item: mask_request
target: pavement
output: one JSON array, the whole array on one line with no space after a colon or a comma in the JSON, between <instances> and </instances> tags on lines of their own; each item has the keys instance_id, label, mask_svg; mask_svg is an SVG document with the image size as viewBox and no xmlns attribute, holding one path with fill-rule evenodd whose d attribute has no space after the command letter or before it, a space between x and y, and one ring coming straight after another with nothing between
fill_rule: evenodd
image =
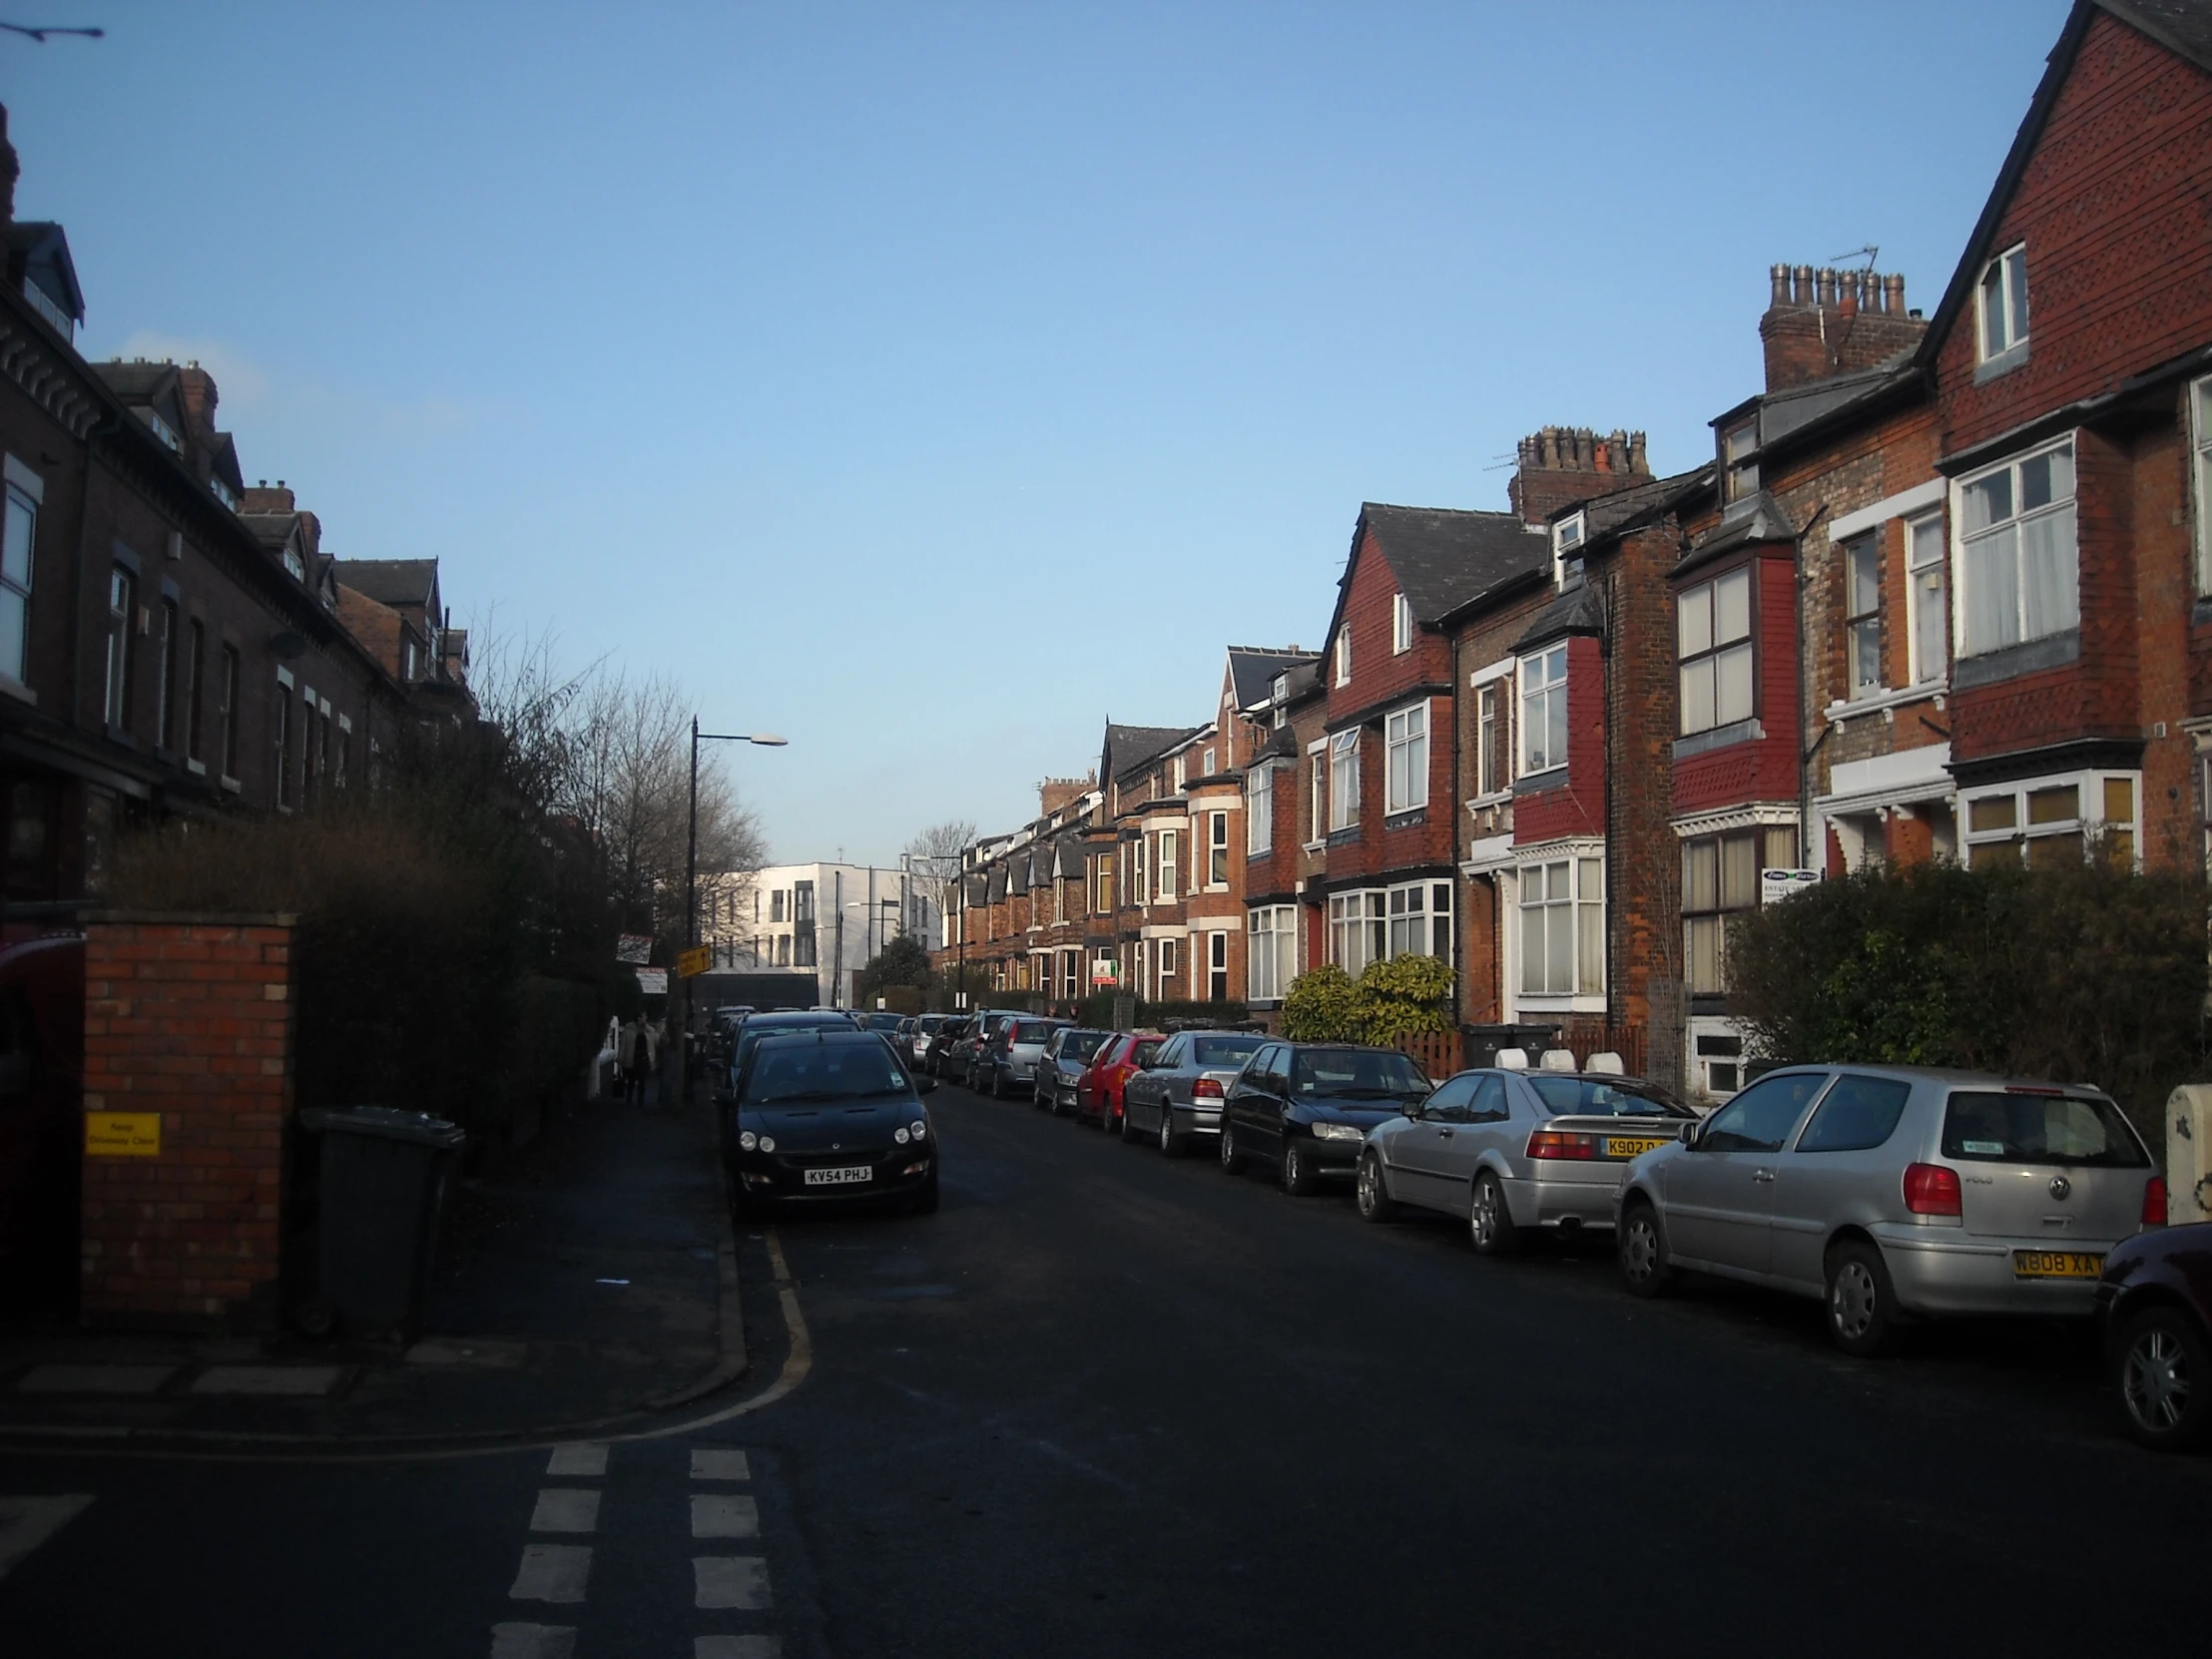
<instances>
[{"instance_id":1,"label":"pavement","mask_svg":"<svg viewBox=\"0 0 2212 1659\"><path fill-rule=\"evenodd\" d=\"M701 1398L735 1382L747 1368L735 1254L714 1147L711 1109L654 1110L595 1102L557 1114L534 1143L487 1179L462 1182L448 1212L421 1339L410 1345L313 1341L293 1334L240 1338L154 1337L54 1329L0 1333L0 1442L48 1437L164 1444L241 1442L303 1448L557 1436Z\"/></svg>"},{"instance_id":2,"label":"pavement","mask_svg":"<svg viewBox=\"0 0 2212 1659\"><path fill-rule=\"evenodd\" d=\"M0 1651L30 1659L202 1653L240 1659L436 1654L498 1659L967 1659L1588 1653L1860 1655L1901 1646L1972 1656L2196 1650L2212 1459L2145 1454L2110 1430L2084 1332L2048 1324L1936 1327L1894 1362L1853 1363L1831 1349L1816 1304L1713 1283L1649 1305L1623 1295L1598 1244L1478 1261L1454 1222L1361 1223L1344 1191L1293 1200L1266 1179L1126 1144L1030 1108L945 1088L931 1097L945 1173L937 1215L801 1216L736 1232L753 1374L716 1395L566 1444L310 1457L67 1444L0 1450Z\"/></svg>"}]
</instances>

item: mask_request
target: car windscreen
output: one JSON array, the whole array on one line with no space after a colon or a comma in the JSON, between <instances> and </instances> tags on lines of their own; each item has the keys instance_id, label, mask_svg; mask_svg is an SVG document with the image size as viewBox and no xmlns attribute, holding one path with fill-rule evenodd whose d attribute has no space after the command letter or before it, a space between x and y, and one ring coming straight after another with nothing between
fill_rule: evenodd
<instances>
[{"instance_id":1,"label":"car windscreen","mask_svg":"<svg viewBox=\"0 0 2212 1659\"><path fill-rule=\"evenodd\" d=\"M1102 1031L1070 1030L1062 1040L1060 1058L1072 1061L1088 1061L1094 1056L1110 1034Z\"/></svg>"},{"instance_id":2,"label":"car windscreen","mask_svg":"<svg viewBox=\"0 0 2212 1659\"><path fill-rule=\"evenodd\" d=\"M1048 1040L1056 1026L1052 1022L1041 1020L1023 1020L1014 1022L1009 1038L1011 1044L1040 1044Z\"/></svg>"},{"instance_id":3,"label":"car windscreen","mask_svg":"<svg viewBox=\"0 0 2212 1659\"><path fill-rule=\"evenodd\" d=\"M1199 1036L1192 1039L1191 1056L1192 1062L1201 1067L1222 1068L1239 1066L1267 1040L1261 1035L1244 1036Z\"/></svg>"},{"instance_id":4,"label":"car windscreen","mask_svg":"<svg viewBox=\"0 0 2212 1659\"><path fill-rule=\"evenodd\" d=\"M904 1093L908 1084L895 1059L878 1043L798 1043L779 1048L773 1046L756 1055L741 1096L745 1104L762 1105L804 1101L832 1101Z\"/></svg>"},{"instance_id":5,"label":"car windscreen","mask_svg":"<svg viewBox=\"0 0 2212 1659\"><path fill-rule=\"evenodd\" d=\"M1525 1078L1549 1111L1558 1115L1691 1117L1695 1114L1657 1094L1612 1081L1535 1073Z\"/></svg>"},{"instance_id":6,"label":"car windscreen","mask_svg":"<svg viewBox=\"0 0 2212 1659\"><path fill-rule=\"evenodd\" d=\"M2149 1160L2115 1104L2103 1098L1989 1091L1952 1092L1946 1106L1941 1149L1946 1158L1968 1161L2019 1162L2048 1165L2143 1167Z\"/></svg>"},{"instance_id":7,"label":"car windscreen","mask_svg":"<svg viewBox=\"0 0 2212 1659\"><path fill-rule=\"evenodd\" d=\"M903 1017L893 1012L873 1012L863 1016L861 1023L864 1029L895 1031L899 1026Z\"/></svg>"},{"instance_id":8,"label":"car windscreen","mask_svg":"<svg viewBox=\"0 0 2212 1659\"><path fill-rule=\"evenodd\" d=\"M798 1034L820 1029L851 1030L850 1021L838 1019L813 1019L769 1024L751 1020L740 1030L737 1047L733 1058L734 1066L741 1067L761 1041L772 1036Z\"/></svg>"},{"instance_id":9,"label":"car windscreen","mask_svg":"<svg viewBox=\"0 0 2212 1659\"><path fill-rule=\"evenodd\" d=\"M1293 1093L1303 1096L1324 1096L1348 1099L1387 1099L1426 1095L1430 1084L1410 1058L1389 1050L1300 1051L1293 1066Z\"/></svg>"}]
</instances>

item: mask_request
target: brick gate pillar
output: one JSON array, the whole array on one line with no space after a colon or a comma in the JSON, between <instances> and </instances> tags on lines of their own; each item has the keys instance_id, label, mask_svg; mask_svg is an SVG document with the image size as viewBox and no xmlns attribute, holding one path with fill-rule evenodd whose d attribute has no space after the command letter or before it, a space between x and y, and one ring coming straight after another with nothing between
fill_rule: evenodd
<instances>
[{"instance_id":1,"label":"brick gate pillar","mask_svg":"<svg viewBox=\"0 0 2212 1659\"><path fill-rule=\"evenodd\" d=\"M285 1145L293 1104L293 916L174 914L110 911L87 918L81 1317L87 1326L235 1329L276 1324Z\"/></svg>"}]
</instances>

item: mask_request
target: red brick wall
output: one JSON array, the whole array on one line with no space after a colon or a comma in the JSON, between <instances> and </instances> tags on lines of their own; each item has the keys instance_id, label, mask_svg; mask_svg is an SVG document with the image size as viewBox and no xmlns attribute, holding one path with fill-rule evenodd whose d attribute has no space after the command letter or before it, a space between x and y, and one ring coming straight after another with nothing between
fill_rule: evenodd
<instances>
[{"instance_id":1,"label":"red brick wall","mask_svg":"<svg viewBox=\"0 0 2212 1659\"><path fill-rule=\"evenodd\" d=\"M2101 11L2090 20L2073 67L1998 227L1991 253L2025 241L2030 309L2029 359L2022 367L1976 387L1975 311L1970 299L1953 323L1938 358L1947 453L1970 447L2048 409L2102 390L2212 338L2212 238L2205 233L2205 201L2212 184L2212 78Z\"/></svg>"},{"instance_id":2,"label":"red brick wall","mask_svg":"<svg viewBox=\"0 0 2212 1659\"><path fill-rule=\"evenodd\" d=\"M1796 801L1798 794L1800 729L1794 551L1786 547L1753 560L1757 647L1755 714L1767 736L1677 761L1673 769L1673 810L1677 816L1755 802ZM1712 579L1714 570L1699 570L1690 583Z\"/></svg>"},{"instance_id":3,"label":"red brick wall","mask_svg":"<svg viewBox=\"0 0 2212 1659\"><path fill-rule=\"evenodd\" d=\"M87 1157L83 1178L81 1309L86 1325L231 1326L274 1324L283 1195L283 1146L292 1108L291 929L286 918L156 918L120 915L87 924L84 1107L87 1112L154 1112L162 1118L158 1157Z\"/></svg>"}]
</instances>

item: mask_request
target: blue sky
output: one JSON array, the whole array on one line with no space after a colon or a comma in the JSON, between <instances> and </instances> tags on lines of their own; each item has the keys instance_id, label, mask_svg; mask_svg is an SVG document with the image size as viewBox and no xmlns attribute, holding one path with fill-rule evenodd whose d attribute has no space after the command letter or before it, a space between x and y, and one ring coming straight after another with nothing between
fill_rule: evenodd
<instances>
[{"instance_id":1,"label":"blue sky","mask_svg":"<svg viewBox=\"0 0 2212 1659\"><path fill-rule=\"evenodd\" d=\"M1936 303L2066 14L2061 0L1990 3L1295 5L159 5L58 0L31 21L103 23L104 42L0 40L0 85L23 166L18 215L65 222L87 293L89 353L197 357L216 372L249 480L285 478L343 556L439 557L456 621L682 679L710 728L782 731L792 746L730 759L780 858L892 858L914 829L952 816L1008 827L1035 812L1034 782L1092 765L1102 721L1196 725L1215 697L1225 643L1317 645L1362 500L1500 509L1514 440L1546 422L1645 429L1661 472L1704 458L1710 417L1757 389L1769 265L1823 262L1872 242L1918 305Z\"/></svg>"}]
</instances>

